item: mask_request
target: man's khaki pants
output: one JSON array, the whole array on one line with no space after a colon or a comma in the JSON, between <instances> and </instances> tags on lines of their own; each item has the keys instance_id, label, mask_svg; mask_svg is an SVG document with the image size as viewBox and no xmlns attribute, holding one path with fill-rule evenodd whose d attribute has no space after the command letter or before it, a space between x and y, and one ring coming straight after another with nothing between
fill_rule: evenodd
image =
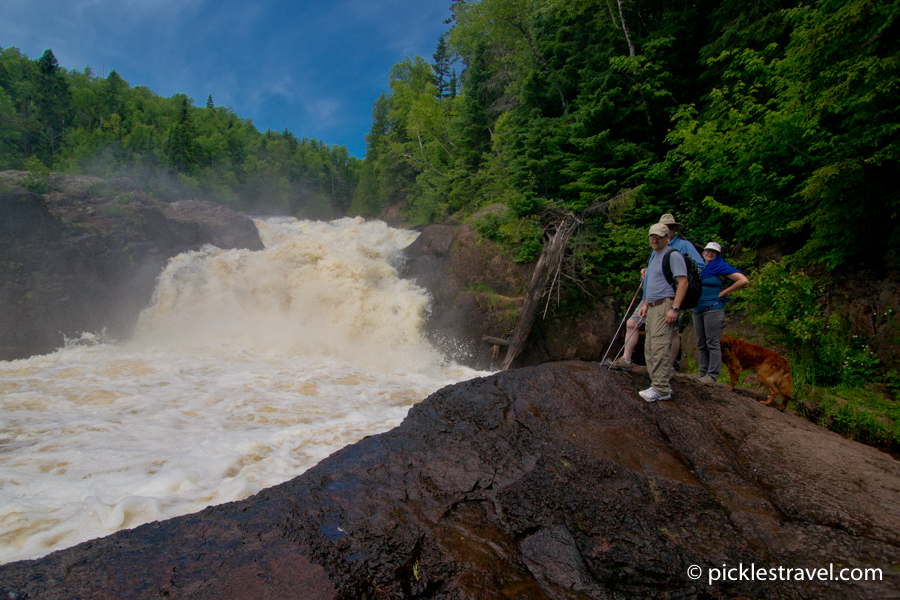
<instances>
[{"instance_id":1,"label":"man's khaki pants","mask_svg":"<svg viewBox=\"0 0 900 600\"><path fill-rule=\"evenodd\" d=\"M669 381L674 374L674 370L671 363L671 342L677 327L677 322L670 324L666 323L666 316L673 304L673 299L667 299L655 306L648 307L646 318L645 356L652 386L656 391L662 394L670 394Z\"/></svg>"}]
</instances>

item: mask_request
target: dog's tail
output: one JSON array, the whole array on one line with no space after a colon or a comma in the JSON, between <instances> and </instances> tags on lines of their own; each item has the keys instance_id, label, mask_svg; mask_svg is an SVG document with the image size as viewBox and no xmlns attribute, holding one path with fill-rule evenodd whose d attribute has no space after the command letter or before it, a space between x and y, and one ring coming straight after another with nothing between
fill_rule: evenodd
<instances>
[{"instance_id":1,"label":"dog's tail","mask_svg":"<svg viewBox=\"0 0 900 600\"><path fill-rule=\"evenodd\" d=\"M780 393L785 397L785 403L793 398L793 394L792 379L790 371L788 369L783 377L781 381L781 388Z\"/></svg>"}]
</instances>

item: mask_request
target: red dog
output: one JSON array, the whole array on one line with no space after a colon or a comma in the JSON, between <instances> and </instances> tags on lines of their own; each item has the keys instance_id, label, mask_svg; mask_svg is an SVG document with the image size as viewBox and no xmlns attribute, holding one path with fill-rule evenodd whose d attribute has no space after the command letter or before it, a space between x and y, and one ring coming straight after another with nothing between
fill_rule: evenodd
<instances>
[{"instance_id":1,"label":"red dog","mask_svg":"<svg viewBox=\"0 0 900 600\"><path fill-rule=\"evenodd\" d=\"M778 409L782 411L786 408L788 400L792 399L792 382L789 363L784 357L766 348L724 334L721 339L722 359L730 374L730 389L733 390L743 369L758 369L758 380L770 393L769 398L761 403L769 406L780 393L784 399Z\"/></svg>"}]
</instances>

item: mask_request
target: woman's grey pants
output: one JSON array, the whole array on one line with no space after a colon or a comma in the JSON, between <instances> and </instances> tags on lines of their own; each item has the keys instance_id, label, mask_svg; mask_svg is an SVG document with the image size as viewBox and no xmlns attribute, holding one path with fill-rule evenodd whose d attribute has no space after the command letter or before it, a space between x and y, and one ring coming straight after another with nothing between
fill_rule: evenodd
<instances>
[{"instance_id":1,"label":"woman's grey pants","mask_svg":"<svg viewBox=\"0 0 900 600\"><path fill-rule=\"evenodd\" d=\"M698 374L702 376L707 374L714 379L718 379L721 369L721 339L725 318L725 312L724 308L705 311L701 313L693 312L693 323L697 341L699 369Z\"/></svg>"}]
</instances>

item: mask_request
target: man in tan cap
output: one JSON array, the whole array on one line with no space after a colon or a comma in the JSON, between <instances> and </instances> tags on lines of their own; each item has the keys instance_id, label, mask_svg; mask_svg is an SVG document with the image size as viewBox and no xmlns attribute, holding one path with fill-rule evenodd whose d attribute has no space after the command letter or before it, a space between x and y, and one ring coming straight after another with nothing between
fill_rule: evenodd
<instances>
[{"instance_id":1,"label":"man in tan cap","mask_svg":"<svg viewBox=\"0 0 900 600\"><path fill-rule=\"evenodd\" d=\"M669 381L674 374L670 355L673 337L678 327L680 305L686 295L688 286L687 267L685 260L681 253L675 250L669 251L669 229L664 223L657 223L650 227L648 239L654 255L647 268L644 287L646 296L638 311L638 316L646 321L645 352L648 370L651 380L651 387L639 393L642 398L649 402L672 399ZM663 269L664 260L668 262L678 288L673 287L666 279Z\"/></svg>"},{"instance_id":2,"label":"man in tan cap","mask_svg":"<svg viewBox=\"0 0 900 600\"><path fill-rule=\"evenodd\" d=\"M639 304L627 321L625 344L622 356L612 363L612 368L622 370L629 370L633 369L632 357L639 340L637 330L645 320L638 316ZM661 216L659 223L666 226L668 234L668 246L674 248L684 254L690 254L698 265L704 265L703 257L697 250L692 243L679 237L679 233L683 230L684 226L676 221L672 214L668 213ZM674 365L680 347L680 330L676 330L672 338L671 359ZM643 268L640 276L644 279L648 269ZM655 253L651 252L648 264L653 261ZM642 297L646 298L646 286Z\"/></svg>"}]
</instances>

